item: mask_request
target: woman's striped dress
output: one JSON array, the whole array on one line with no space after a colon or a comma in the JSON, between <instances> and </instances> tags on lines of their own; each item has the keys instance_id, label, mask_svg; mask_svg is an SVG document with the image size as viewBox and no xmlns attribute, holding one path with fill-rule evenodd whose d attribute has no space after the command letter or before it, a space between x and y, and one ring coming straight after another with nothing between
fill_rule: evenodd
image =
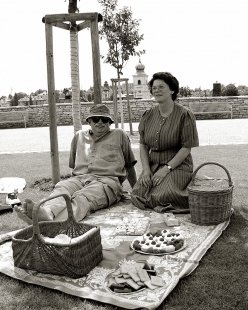
<instances>
[{"instance_id":1,"label":"woman's striped dress","mask_svg":"<svg viewBox=\"0 0 248 310\"><path fill-rule=\"evenodd\" d=\"M140 143L148 146L150 150L149 154L149 158L151 170L154 173L170 161L182 147L189 148L199 146L198 136L195 118L191 111L184 107L175 103L174 108L169 116L165 118L161 116L158 105L152 108L144 113L139 124ZM143 209L146 207L154 208L157 206L165 206L170 203L176 209L188 208L188 194L186 189L191 179L193 168L193 161L190 153L181 164L168 174L159 185L149 188L140 185L138 180L133 189L131 197L132 203L138 207Z\"/></svg>"}]
</instances>

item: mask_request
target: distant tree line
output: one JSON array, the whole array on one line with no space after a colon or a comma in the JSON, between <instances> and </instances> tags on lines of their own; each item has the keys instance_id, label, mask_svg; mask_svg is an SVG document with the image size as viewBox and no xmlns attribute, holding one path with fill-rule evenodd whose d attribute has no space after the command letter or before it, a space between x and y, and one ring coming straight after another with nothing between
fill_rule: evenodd
<instances>
[{"instance_id":1,"label":"distant tree line","mask_svg":"<svg viewBox=\"0 0 248 310\"><path fill-rule=\"evenodd\" d=\"M218 93L214 93L213 90L207 89L203 89L199 88L191 89L187 86L188 87L180 87L179 92L179 97L203 97L222 96L248 96L248 86L242 85L237 86L237 87L233 84L229 84L227 85L221 85L220 89Z\"/></svg>"},{"instance_id":2,"label":"distant tree line","mask_svg":"<svg viewBox=\"0 0 248 310\"><path fill-rule=\"evenodd\" d=\"M8 99L10 99L10 102L11 106L18 106L18 101L23 98L27 97L29 97L29 105L33 105L33 101L32 97L34 97L42 93L47 90L41 89L39 89L34 92L31 92L29 96L27 94L27 93L22 92L14 93L13 97L10 93L8 96ZM59 90L55 90L56 99L56 103L59 98L60 91ZM7 97L5 96L1 96L0 99L7 99Z\"/></svg>"},{"instance_id":3,"label":"distant tree line","mask_svg":"<svg viewBox=\"0 0 248 310\"><path fill-rule=\"evenodd\" d=\"M221 85L220 94L219 92L218 96L248 96L248 86L242 85L237 86L237 87L233 84L229 84L227 85ZM210 97L214 96L213 90L207 89L201 89L201 87L193 89L190 89L188 85L187 87L180 87L179 92L179 97ZM9 94L8 99L12 100L11 101L11 106L18 106L18 100L28 96L25 92L18 92L13 95ZM80 92L81 101L88 101L90 102L94 100L94 91L87 93L83 89ZM71 99L71 88L64 88L63 91L55 90L56 102L59 102L59 99L61 92L65 94L65 99ZM37 96L37 95L47 90L39 89L29 95L29 105L33 105L33 101L32 97ZM7 96L1 96L0 99L7 99Z\"/></svg>"}]
</instances>

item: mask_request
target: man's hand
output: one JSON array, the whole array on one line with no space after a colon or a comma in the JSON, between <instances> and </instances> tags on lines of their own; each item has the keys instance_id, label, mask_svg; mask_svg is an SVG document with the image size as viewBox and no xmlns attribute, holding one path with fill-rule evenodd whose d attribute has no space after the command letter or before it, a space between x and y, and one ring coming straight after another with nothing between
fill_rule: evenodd
<instances>
[{"instance_id":1,"label":"man's hand","mask_svg":"<svg viewBox=\"0 0 248 310\"><path fill-rule=\"evenodd\" d=\"M134 166L131 166L133 167L127 169L128 172L127 177L129 183L131 187L132 189L133 187L137 181L136 171L135 170Z\"/></svg>"},{"instance_id":2,"label":"man's hand","mask_svg":"<svg viewBox=\"0 0 248 310\"><path fill-rule=\"evenodd\" d=\"M140 184L147 187L151 187L153 183L152 180L152 176L153 176L151 172L144 172L144 173L140 179L139 182Z\"/></svg>"}]
</instances>

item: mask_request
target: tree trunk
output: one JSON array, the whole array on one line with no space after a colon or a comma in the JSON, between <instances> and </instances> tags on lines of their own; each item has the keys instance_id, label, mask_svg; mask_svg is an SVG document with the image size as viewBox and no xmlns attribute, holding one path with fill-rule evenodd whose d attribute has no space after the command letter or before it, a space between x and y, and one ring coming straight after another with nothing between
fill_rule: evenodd
<instances>
[{"instance_id":1,"label":"tree trunk","mask_svg":"<svg viewBox=\"0 0 248 310\"><path fill-rule=\"evenodd\" d=\"M72 114L74 130L74 133L78 132L77 131L82 129L81 115L80 94L79 70L78 43L78 33L76 29L76 24L74 21L72 24L71 22L70 38L71 60L71 75L72 97ZM77 6L77 0L69 0L68 12L70 13L74 13L78 11Z\"/></svg>"},{"instance_id":2,"label":"tree trunk","mask_svg":"<svg viewBox=\"0 0 248 310\"><path fill-rule=\"evenodd\" d=\"M79 71L79 67L78 48L78 34L76 30L71 29L70 32L70 37L71 59L71 75L72 97L72 115L73 119L74 133L78 132L77 131L82 129L81 114L80 93Z\"/></svg>"}]
</instances>

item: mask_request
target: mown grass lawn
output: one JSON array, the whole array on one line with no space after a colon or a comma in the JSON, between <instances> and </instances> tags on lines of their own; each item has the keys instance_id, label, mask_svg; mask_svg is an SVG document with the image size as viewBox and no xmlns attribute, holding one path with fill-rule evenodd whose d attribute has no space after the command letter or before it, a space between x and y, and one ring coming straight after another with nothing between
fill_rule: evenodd
<instances>
[{"instance_id":1,"label":"mown grass lawn","mask_svg":"<svg viewBox=\"0 0 248 310\"><path fill-rule=\"evenodd\" d=\"M182 280L158 309L181 310L203 310L222 309L229 310L233 309L242 310L248 309L248 221L241 214L248 217L248 166L246 162L248 151L248 145L231 145L227 146L204 146L191 150L196 168L204 162L217 162L223 165L229 172L234 183L233 202L234 213L231 219L230 224L223 234L207 252L194 272ZM0 309L13 309L18 310L35 309L55 310L104 309L111 310L120 308L72 296L53 290L22 282L0 274ZM46 197L48 193L33 186L35 182L51 178L51 165L49 153L30 153L28 154L0 155L1 169L1 177L21 177L26 179L27 187L19 196L22 200L27 197L37 200ZM0 233L12 231L27 226L18 219L14 213L6 212L0 214ZM223 169L212 165L208 165L201 169L202 173L211 176L223 178L227 177ZM69 174L68 161L68 152L60 152L60 161L61 175ZM136 144L134 147L134 153L139 160L139 152ZM141 171L141 166L139 161L136 169L138 176ZM125 189L131 190L125 181L124 185Z\"/></svg>"}]
</instances>

